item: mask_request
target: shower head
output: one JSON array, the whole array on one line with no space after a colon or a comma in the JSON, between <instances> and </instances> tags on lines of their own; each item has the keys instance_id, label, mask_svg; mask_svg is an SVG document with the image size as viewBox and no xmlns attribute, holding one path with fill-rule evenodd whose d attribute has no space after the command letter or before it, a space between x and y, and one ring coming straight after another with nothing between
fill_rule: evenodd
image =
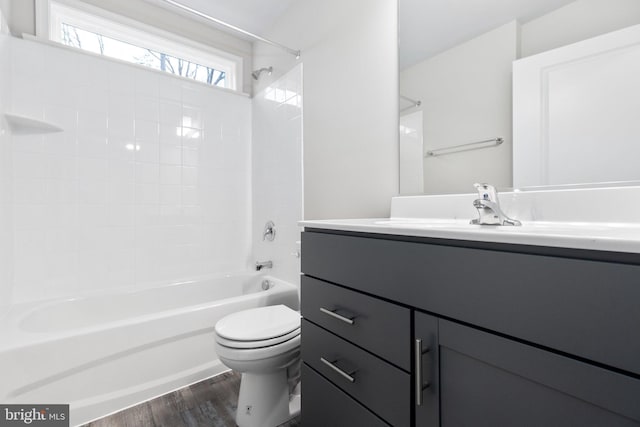
<instances>
[{"instance_id":1,"label":"shower head","mask_svg":"<svg viewBox=\"0 0 640 427\"><path fill-rule=\"evenodd\" d=\"M269 67L264 67L252 72L252 76L255 80L259 80L258 79L262 73L266 71L269 74L267 75L271 75L273 70L273 67L271 66Z\"/></svg>"}]
</instances>

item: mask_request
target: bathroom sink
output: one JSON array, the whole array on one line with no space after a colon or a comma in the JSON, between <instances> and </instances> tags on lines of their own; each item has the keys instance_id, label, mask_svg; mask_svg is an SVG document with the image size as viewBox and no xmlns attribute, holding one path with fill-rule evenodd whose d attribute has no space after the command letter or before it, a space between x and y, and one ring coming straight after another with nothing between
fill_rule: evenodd
<instances>
[{"instance_id":1,"label":"bathroom sink","mask_svg":"<svg viewBox=\"0 0 640 427\"><path fill-rule=\"evenodd\" d=\"M469 219L412 218L389 218L391 219L375 220L373 223L382 227L426 229L436 229L477 233L510 233L522 235L556 236L611 237L630 237L634 235L640 237L640 228L626 223L602 223L570 222L524 221L521 226L503 226L471 224Z\"/></svg>"},{"instance_id":2,"label":"bathroom sink","mask_svg":"<svg viewBox=\"0 0 640 427\"><path fill-rule=\"evenodd\" d=\"M389 219L377 220L373 223L380 226L401 227L409 227L432 228L458 228L456 227L468 228L473 226L469 220L441 219L412 218L391 218Z\"/></svg>"},{"instance_id":3,"label":"bathroom sink","mask_svg":"<svg viewBox=\"0 0 640 427\"><path fill-rule=\"evenodd\" d=\"M391 219L374 220L372 224L384 227L389 227L427 229L443 229L490 232L542 233L544 232L569 233L576 231L584 232L585 227L596 230L609 230L610 226L600 226L596 224L576 223L544 222L534 222L536 221L523 222L521 226L512 226L484 225L472 224L470 219L452 219L430 218L389 218Z\"/></svg>"}]
</instances>

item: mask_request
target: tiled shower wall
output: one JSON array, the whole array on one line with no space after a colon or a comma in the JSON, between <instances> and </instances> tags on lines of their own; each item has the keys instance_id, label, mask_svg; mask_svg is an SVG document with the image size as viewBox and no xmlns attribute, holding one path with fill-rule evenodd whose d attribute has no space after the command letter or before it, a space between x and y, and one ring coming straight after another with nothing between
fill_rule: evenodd
<instances>
[{"instance_id":1,"label":"tiled shower wall","mask_svg":"<svg viewBox=\"0 0 640 427\"><path fill-rule=\"evenodd\" d=\"M297 222L302 219L302 95L302 67L300 63L285 75L257 94L253 100L253 141L252 145L253 171L253 213L254 259L259 260L273 260L273 275L299 285L300 267L300 260L297 255L300 232ZM276 225L276 237L273 243L262 239L264 224L271 219Z\"/></svg>"},{"instance_id":2,"label":"tiled shower wall","mask_svg":"<svg viewBox=\"0 0 640 427\"><path fill-rule=\"evenodd\" d=\"M13 215L12 234L13 280L2 284L12 283L14 303L32 300L124 287L128 288L246 269L250 252L251 170L251 99L141 68L53 46L11 38L11 103L3 108L15 114L46 121L63 128L63 132L40 135L13 135L10 157L12 164L10 210Z\"/></svg>"}]
</instances>

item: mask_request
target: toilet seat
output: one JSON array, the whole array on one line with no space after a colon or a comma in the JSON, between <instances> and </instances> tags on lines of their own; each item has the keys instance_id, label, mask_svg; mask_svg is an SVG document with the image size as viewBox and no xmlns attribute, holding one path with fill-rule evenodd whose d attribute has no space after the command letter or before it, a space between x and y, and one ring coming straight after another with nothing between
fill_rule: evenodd
<instances>
[{"instance_id":1,"label":"toilet seat","mask_svg":"<svg viewBox=\"0 0 640 427\"><path fill-rule=\"evenodd\" d=\"M264 362L270 359L278 359L280 358L289 359L289 355L299 354L300 348L300 334L290 339L281 343L272 346L256 348L238 348L228 347L216 342L216 351L221 360L229 367L229 361L240 362L250 362L254 364L257 362ZM241 370L236 367L230 366L234 369Z\"/></svg>"},{"instance_id":2,"label":"toilet seat","mask_svg":"<svg viewBox=\"0 0 640 427\"><path fill-rule=\"evenodd\" d=\"M300 333L300 314L284 305L275 305L245 310L231 314L218 321L215 326L216 340L222 345L235 348L255 348L275 345L291 339Z\"/></svg>"},{"instance_id":3,"label":"toilet seat","mask_svg":"<svg viewBox=\"0 0 640 427\"><path fill-rule=\"evenodd\" d=\"M216 336L216 342L221 345L229 348L246 349L253 349L273 346L279 344L283 343L299 335L300 333L300 327L283 335L263 340L251 341L239 341L225 338L219 335Z\"/></svg>"}]
</instances>

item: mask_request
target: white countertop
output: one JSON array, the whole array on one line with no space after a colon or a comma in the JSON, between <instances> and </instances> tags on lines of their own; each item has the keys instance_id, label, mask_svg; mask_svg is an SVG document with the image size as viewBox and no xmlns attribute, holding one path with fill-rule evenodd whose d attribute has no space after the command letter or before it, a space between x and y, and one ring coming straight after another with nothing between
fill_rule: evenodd
<instances>
[{"instance_id":1,"label":"white countertop","mask_svg":"<svg viewBox=\"0 0 640 427\"><path fill-rule=\"evenodd\" d=\"M306 220L299 223L303 227L359 232L447 239L554 247L630 253L640 253L640 185L626 185L609 187L566 188L502 192L498 196L501 208L508 217L521 221L523 226L494 226L469 224L470 220L479 216L472 202L478 197L477 193L461 194L407 196L393 197L391 201L390 218L341 219L331 220Z\"/></svg>"},{"instance_id":2,"label":"white countertop","mask_svg":"<svg viewBox=\"0 0 640 427\"><path fill-rule=\"evenodd\" d=\"M404 236L410 236L501 243L556 247L634 253L640 253L640 224L636 223L572 222L522 221L522 226L493 226L469 224L469 219L433 219L411 218L368 218L364 219L313 220L299 221L301 227Z\"/></svg>"}]
</instances>

